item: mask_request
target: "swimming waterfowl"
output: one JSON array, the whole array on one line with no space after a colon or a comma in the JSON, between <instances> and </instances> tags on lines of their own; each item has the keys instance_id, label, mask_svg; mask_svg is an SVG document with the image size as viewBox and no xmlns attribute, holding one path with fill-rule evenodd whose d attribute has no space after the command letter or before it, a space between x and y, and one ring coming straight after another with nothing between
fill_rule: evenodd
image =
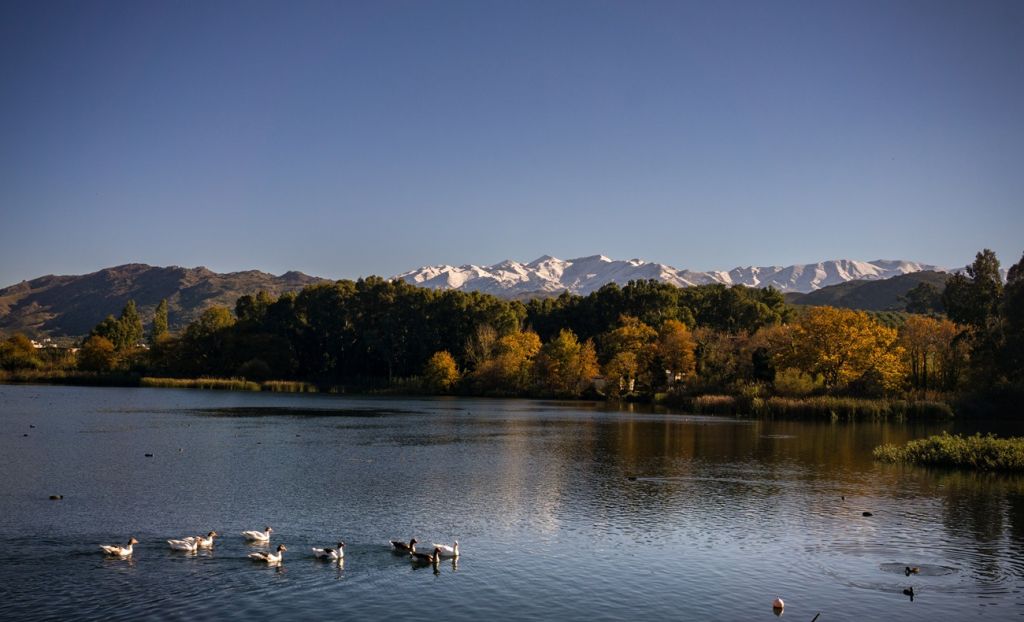
<instances>
[{"instance_id":1,"label":"swimming waterfowl","mask_svg":"<svg viewBox=\"0 0 1024 622\"><path fill-rule=\"evenodd\" d=\"M439 561L441 549L439 547L435 547L432 555L413 551L410 554L412 561L416 563L429 564L434 564Z\"/></svg>"},{"instance_id":2,"label":"swimming waterfowl","mask_svg":"<svg viewBox=\"0 0 1024 622\"><path fill-rule=\"evenodd\" d=\"M192 553L196 553L198 546L198 542L199 536L187 537L189 538L167 540L168 543L171 549L181 551Z\"/></svg>"},{"instance_id":3,"label":"swimming waterfowl","mask_svg":"<svg viewBox=\"0 0 1024 622\"><path fill-rule=\"evenodd\" d=\"M272 531L272 527L267 526L263 532L253 530L247 531L243 531L242 534L248 541L261 542L265 543L270 541L270 535Z\"/></svg>"},{"instance_id":4,"label":"swimming waterfowl","mask_svg":"<svg viewBox=\"0 0 1024 622\"><path fill-rule=\"evenodd\" d=\"M316 558L328 560L342 560L344 557L344 550L345 542L339 542L336 548L319 548L313 547L312 550Z\"/></svg>"},{"instance_id":5,"label":"swimming waterfowl","mask_svg":"<svg viewBox=\"0 0 1024 622\"><path fill-rule=\"evenodd\" d=\"M415 553L415 546L419 541L412 537L408 544L404 542L392 540L390 542L393 548L393 551L397 553Z\"/></svg>"},{"instance_id":6,"label":"swimming waterfowl","mask_svg":"<svg viewBox=\"0 0 1024 622\"><path fill-rule=\"evenodd\" d=\"M909 596L912 601L915 595L914 590L914 589L912 586L903 590L903 594Z\"/></svg>"},{"instance_id":7,"label":"swimming waterfowl","mask_svg":"<svg viewBox=\"0 0 1024 622\"><path fill-rule=\"evenodd\" d=\"M440 551L440 556L443 558L457 558L460 554L458 540L455 540L453 546L444 545L444 544L433 543L432 546Z\"/></svg>"},{"instance_id":8,"label":"swimming waterfowl","mask_svg":"<svg viewBox=\"0 0 1024 622\"><path fill-rule=\"evenodd\" d=\"M283 552L287 550L283 544L277 547L277 553L263 552L254 552L249 554L248 557L253 560L272 564L281 563L283 556Z\"/></svg>"},{"instance_id":9,"label":"swimming waterfowl","mask_svg":"<svg viewBox=\"0 0 1024 622\"><path fill-rule=\"evenodd\" d=\"M214 531L210 531L206 537L199 536L183 538L185 541L196 540L198 548L212 548L214 544L214 538L220 536Z\"/></svg>"},{"instance_id":10,"label":"swimming waterfowl","mask_svg":"<svg viewBox=\"0 0 1024 622\"><path fill-rule=\"evenodd\" d=\"M917 574L921 571L919 567L913 567L907 566L905 569L905 574L908 576L912 574Z\"/></svg>"},{"instance_id":11,"label":"swimming waterfowl","mask_svg":"<svg viewBox=\"0 0 1024 622\"><path fill-rule=\"evenodd\" d=\"M121 557L127 557L132 555L133 551L133 545L138 543L138 540L133 537L131 537L126 546L106 545L99 545L105 554Z\"/></svg>"}]
</instances>

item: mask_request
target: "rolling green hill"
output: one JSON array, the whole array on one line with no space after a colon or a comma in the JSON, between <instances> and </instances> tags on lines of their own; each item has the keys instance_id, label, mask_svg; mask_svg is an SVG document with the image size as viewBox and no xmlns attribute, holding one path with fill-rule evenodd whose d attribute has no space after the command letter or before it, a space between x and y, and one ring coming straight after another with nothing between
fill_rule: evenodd
<instances>
[{"instance_id":1,"label":"rolling green hill","mask_svg":"<svg viewBox=\"0 0 1024 622\"><path fill-rule=\"evenodd\" d=\"M97 323L110 314L117 316L128 300L134 300L147 327L161 298L168 300L171 330L181 329L194 320L209 306L222 305L233 309L238 297L264 290L276 296L324 280L297 272L289 272L279 276L257 271L218 274L205 268L155 267L142 264L127 264L80 276L46 276L17 284L0 290L0 333L23 332L32 336L81 336L87 334Z\"/></svg>"},{"instance_id":2,"label":"rolling green hill","mask_svg":"<svg viewBox=\"0 0 1024 622\"><path fill-rule=\"evenodd\" d=\"M796 293L786 294L785 299L792 304L815 306L828 306L871 311L903 311L907 303L902 298L912 289L920 283L928 283L934 286L940 291L944 289L946 281L949 277L949 273L930 271L920 271L883 280L857 280L826 287L816 291L804 294Z\"/></svg>"}]
</instances>

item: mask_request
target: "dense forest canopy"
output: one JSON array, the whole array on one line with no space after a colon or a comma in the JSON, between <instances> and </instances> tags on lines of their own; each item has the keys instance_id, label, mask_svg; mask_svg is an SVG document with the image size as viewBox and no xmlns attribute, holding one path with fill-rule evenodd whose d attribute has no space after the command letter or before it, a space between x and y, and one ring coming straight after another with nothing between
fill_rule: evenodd
<instances>
[{"instance_id":1,"label":"dense forest canopy","mask_svg":"<svg viewBox=\"0 0 1024 622\"><path fill-rule=\"evenodd\" d=\"M810 394L890 395L916 391L959 391L967 382L989 386L1020 386L1024 346L1024 268L1018 262L1004 285L994 253L985 249L963 273L951 277L941 293L922 288L910 297L919 313L890 318L847 309L790 306L776 290L708 285L680 288L653 280L607 285L586 296L568 294L521 303L475 292L427 289L374 277L317 284L277 297L263 292L238 298L233 309L212 306L177 335L168 331L166 303L157 306L148 336L133 302L128 303L119 318L108 317L94 327L75 360L43 361L27 339L15 335L0 344L0 367L9 370L73 364L81 369L102 372L118 370L168 376L301 380L324 386L386 387L416 379L416 389L433 392L461 391L479 394L574 396L598 390L609 395L648 395L665 391L686 392L743 391L745 386L765 386L781 395Z\"/></svg>"}]
</instances>

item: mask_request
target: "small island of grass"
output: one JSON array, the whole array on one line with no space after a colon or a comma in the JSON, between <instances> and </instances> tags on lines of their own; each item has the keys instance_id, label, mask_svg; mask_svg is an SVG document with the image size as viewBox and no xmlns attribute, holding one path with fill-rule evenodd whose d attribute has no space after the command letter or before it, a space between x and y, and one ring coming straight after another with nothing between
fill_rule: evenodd
<instances>
[{"instance_id":1,"label":"small island of grass","mask_svg":"<svg viewBox=\"0 0 1024 622\"><path fill-rule=\"evenodd\" d=\"M876 448L873 453L875 459L883 462L966 468L985 471L1024 472L1024 437L999 438L991 434L987 435L976 434L972 436L951 435L945 432L944 434L911 441L902 446L891 444L884 444Z\"/></svg>"}]
</instances>

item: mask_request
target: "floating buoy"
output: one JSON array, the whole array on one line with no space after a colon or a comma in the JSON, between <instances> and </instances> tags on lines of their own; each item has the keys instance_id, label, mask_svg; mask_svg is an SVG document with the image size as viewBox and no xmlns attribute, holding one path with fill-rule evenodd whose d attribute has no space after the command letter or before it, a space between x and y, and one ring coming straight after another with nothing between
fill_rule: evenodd
<instances>
[{"instance_id":1,"label":"floating buoy","mask_svg":"<svg viewBox=\"0 0 1024 622\"><path fill-rule=\"evenodd\" d=\"M867 517L872 517L873 515L873 513L868 511L864 511L863 513L862 511L862 516Z\"/></svg>"},{"instance_id":2,"label":"floating buoy","mask_svg":"<svg viewBox=\"0 0 1024 622\"><path fill-rule=\"evenodd\" d=\"M778 597L773 601L772 606L773 610L780 610L784 609L785 604L781 597Z\"/></svg>"}]
</instances>

